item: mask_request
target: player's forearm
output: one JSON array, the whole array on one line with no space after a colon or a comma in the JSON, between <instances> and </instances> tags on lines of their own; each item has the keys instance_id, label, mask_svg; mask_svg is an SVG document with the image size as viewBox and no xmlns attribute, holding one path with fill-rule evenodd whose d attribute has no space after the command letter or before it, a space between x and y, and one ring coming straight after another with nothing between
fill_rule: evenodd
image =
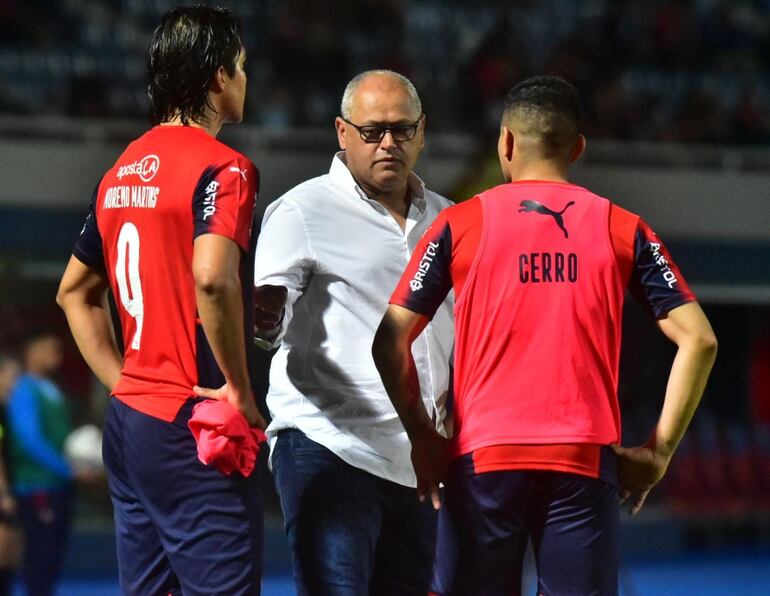
<instances>
[{"instance_id":1,"label":"player's forearm","mask_svg":"<svg viewBox=\"0 0 770 596\"><path fill-rule=\"evenodd\" d=\"M655 449L666 456L671 456L678 446L698 406L716 356L717 342L711 331L700 334L695 334L681 341L669 376L663 408L655 432Z\"/></svg>"},{"instance_id":2,"label":"player's forearm","mask_svg":"<svg viewBox=\"0 0 770 596\"><path fill-rule=\"evenodd\" d=\"M65 313L71 332L82 355L93 372L111 392L119 380L122 366L122 358L119 352L110 315L109 305L107 300L108 282L103 272L87 265L73 255L66 268L57 293L56 300Z\"/></svg>"},{"instance_id":3,"label":"player's forearm","mask_svg":"<svg viewBox=\"0 0 770 596\"><path fill-rule=\"evenodd\" d=\"M77 294L59 296L58 301L65 313L71 332L81 354L95 375L112 392L120 377L122 365L122 358L118 349L110 316L106 295L104 295L99 304L92 304Z\"/></svg>"},{"instance_id":4,"label":"player's forearm","mask_svg":"<svg viewBox=\"0 0 770 596\"><path fill-rule=\"evenodd\" d=\"M408 338L401 338L388 329L384 320L374 340L372 352L375 363L390 399L410 438L422 431L428 429L433 430L434 426L424 406L421 397L418 377Z\"/></svg>"},{"instance_id":5,"label":"player's forearm","mask_svg":"<svg viewBox=\"0 0 770 596\"><path fill-rule=\"evenodd\" d=\"M236 273L223 276L220 280L196 283L196 295L199 314L202 326L217 363L228 384L233 390L245 392L251 389L246 360L242 290L241 285Z\"/></svg>"},{"instance_id":6,"label":"player's forearm","mask_svg":"<svg viewBox=\"0 0 770 596\"><path fill-rule=\"evenodd\" d=\"M48 441L42 435L35 438L19 438L23 449L28 457L47 470L69 480L72 476L72 469L70 465Z\"/></svg>"}]
</instances>

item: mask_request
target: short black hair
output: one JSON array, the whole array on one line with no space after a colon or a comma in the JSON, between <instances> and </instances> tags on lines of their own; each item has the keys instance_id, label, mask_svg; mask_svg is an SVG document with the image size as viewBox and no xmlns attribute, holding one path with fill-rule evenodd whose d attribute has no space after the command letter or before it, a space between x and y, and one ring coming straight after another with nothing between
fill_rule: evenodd
<instances>
[{"instance_id":1,"label":"short black hair","mask_svg":"<svg viewBox=\"0 0 770 596\"><path fill-rule=\"evenodd\" d=\"M147 64L148 80L147 91L151 106L151 122L156 125L170 120L179 115L183 124L188 125L190 121L206 124L205 110L212 107L208 100L208 90L210 83L220 66L224 66L229 75L234 76L238 56L242 48L240 33L240 20L228 8L212 8L203 6L177 8L166 13L153 33Z\"/></svg>"},{"instance_id":2,"label":"short black hair","mask_svg":"<svg viewBox=\"0 0 770 596\"><path fill-rule=\"evenodd\" d=\"M19 364L19 359L15 354L8 352L0 352L0 368L1 368L9 364Z\"/></svg>"},{"instance_id":3,"label":"short black hair","mask_svg":"<svg viewBox=\"0 0 770 596\"><path fill-rule=\"evenodd\" d=\"M33 327L25 331L25 332L21 338L20 344L22 352L26 353L27 350L33 345L39 342L51 339L60 340L58 333L46 327Z\"/></svg>"},{"instance_id":4,"label":"short black hair","mask_svg":"<svg viewBox=\"0 0 770 596\"><path fill-rule=\"evenodd\" d=\"M547 155L554 154L567 146L571 146L580 132L581 108L579 95L575 87L562 77L551 75L542 75L529 78L515 85L507 94L504 102L503 123L515 121L524 126L528 135L537 138L542 151Z\"/></svg>"}]
</instances>

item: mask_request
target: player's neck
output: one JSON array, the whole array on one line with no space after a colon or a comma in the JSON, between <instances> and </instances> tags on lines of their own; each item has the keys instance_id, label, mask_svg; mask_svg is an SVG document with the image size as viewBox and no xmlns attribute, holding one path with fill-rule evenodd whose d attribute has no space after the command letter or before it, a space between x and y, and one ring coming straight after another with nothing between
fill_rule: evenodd
<instances>
[{"instance_id":1,"label":"player's neck","mask_svg":"<svg viewBox=\"0 0 770 596\"><path fill-rule=\"evenodd\" d=\"M510 181L533 180L548 181L568 183L568 170L567 166L553 161L541 160L518 164L509 164Z\"/></svg>"},{"instance_id":2,"label":"player's neck","mask_svg":"<svg viewBox=\"0 0 770 596\"><path fill-rule=\"evenodd\" d=\"M203 130L213 137L216 138L222 127L222 120L215 114L207 114L207 118L204 123L199 123L192 120L189 120L187 124L183 123L179 114L170 120L161 123L160 126L188 126L192 128L199 128Z\"/></svg>"}]
</instances>

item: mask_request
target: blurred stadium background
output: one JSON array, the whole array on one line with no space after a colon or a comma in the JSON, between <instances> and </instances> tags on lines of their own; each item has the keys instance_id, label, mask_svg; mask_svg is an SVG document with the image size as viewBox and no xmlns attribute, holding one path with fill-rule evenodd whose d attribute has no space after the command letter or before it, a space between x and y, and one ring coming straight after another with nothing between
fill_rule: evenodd
<instances>
[{"instance_id":1,"label":"blurred stadium background","mask_svg":"<svg viewBox=\"0 0 770 596\"><path fill-rule=\"evenodd\" d=\"M222 139L248 155L261 170L260 208L298 182L326 171L336 146L332 125L343 87L354 73L374 67L394 68L411 78L420 92L427 117L427 146L417 170L429 186L458 201L500 180L494 151L502 96L514 82L534 73L559 73L577 85L584 102L588 152L574 172L574 180L644 216L664 238L711 319L721 343L718 360L703 403L669 473L638 517L624 519L622 595L635 596L670 594L770 594L770 0L541 0L464 2L457 0L337 0L332 2L241 0L210 3L231 6L244 20L244 42L250 55L246 123L224 129ZM92 189L129 140L145 131L144 56L150 33L162 13L178 4L167 0L0 0L0 349L13 349L27 326L45 323L68 338L64 318L53 302L57 284L86 212ZM624 415L624 444L644 441L659 409L672 351L640 309L628 302L620 393ZM103 486L80 492L63 594L117 594L110 502ZM291 594L288 552L269 475L266 471L266 595ZM62 383L74 400L77 422L100 422L105 402L105 391L93 380L70 340Z\"/></svg>"}]
</instances>

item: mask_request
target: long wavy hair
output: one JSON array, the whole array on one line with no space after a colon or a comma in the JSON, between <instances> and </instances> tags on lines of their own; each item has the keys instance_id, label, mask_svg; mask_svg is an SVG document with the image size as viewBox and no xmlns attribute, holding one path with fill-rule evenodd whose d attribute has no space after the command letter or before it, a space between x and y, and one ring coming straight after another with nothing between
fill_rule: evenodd
<instances>
[{"instance_id":1,"label":"long wavy hair","mask_svg":"<svg viewBox=\"0 0 770 596\"><path fill-rule=\"evenodd\" d=\"M218 69L223 66L230 76L234 75L238 56L242 47L240 36L240 21L229 9L197 6L177 8L165 14L154 32L150 46L147 66L148 80L147 91L151 106L151 122L156 125L179 116L185 126L191 121L201 124L207 124L206 107L213 109L208 98L209 85Z\"/></svg>"}]
</instances>

